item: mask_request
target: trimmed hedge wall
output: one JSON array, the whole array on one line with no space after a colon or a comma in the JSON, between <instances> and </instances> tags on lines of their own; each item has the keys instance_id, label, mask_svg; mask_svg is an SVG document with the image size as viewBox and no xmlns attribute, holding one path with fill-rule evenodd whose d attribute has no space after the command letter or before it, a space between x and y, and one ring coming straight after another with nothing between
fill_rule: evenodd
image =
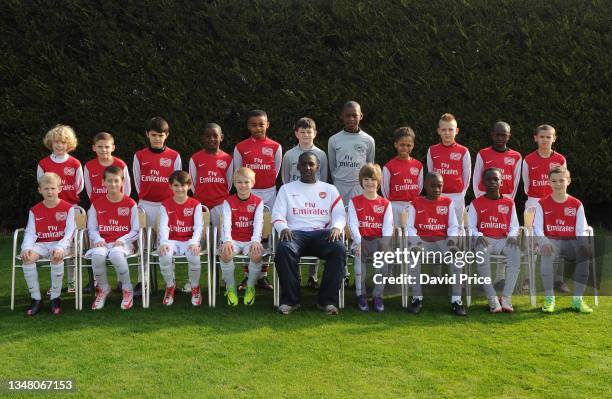
<instances>
[{"instance_id":1,"label":"trimmed hedge wall","mask_svg":"<svg viewBox=\"0 0 612 399\"><path fill-rule=\"evenodd\" d=\"M318 125L317 145L326 149L328 138L342 127L337 113L348 98L361 102L365 116L363 128L377 139L377 161L383 165L394 153L390 137L395 127L410 124L417 132L416 156L423 161L427 147L438 140L435 132L438 116L449 111L457 116L461 130L458 141L469 147L474 159L477 151L488 144L488 133L495 120L505 120L512 125L513 137L509 145L524 154L533 150L532 131L540 123L551 123L558 131L557 149L566 156L574 177L572 192L592 208L612 203L610 118L612 61L610 56L612 5L609 1L371 1L296 1L281 0L196 2L188 1L62 1L6 1L0 16L0 118L1 166L6 175L1 184L0 225L9 228L24 224L28 208L36 202L35 163L48 153L41 143L44 133L57 122L73 125L81 141L74 155L83 162L92 157L90 137L104 129L116 135L117 155L130 164L134 151L145 145L144 122L154 115L164 116L171 124L170 146L181 152L186 166L189 156L198 149L203 124L214 121L223 127L226 137L222 146L227 152L246 135L244 114L255 107L267 110L271 121L270 135L288 149L295 143L291 125L300 116L312 116Z\"/></svg>"}]
</instances>

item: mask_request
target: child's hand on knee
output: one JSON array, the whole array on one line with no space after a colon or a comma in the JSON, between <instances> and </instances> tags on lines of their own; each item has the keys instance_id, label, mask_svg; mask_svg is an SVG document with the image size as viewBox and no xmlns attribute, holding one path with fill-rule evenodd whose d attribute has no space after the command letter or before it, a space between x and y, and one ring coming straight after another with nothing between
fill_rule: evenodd
<instances>
[{"instance_id":1,"label":"child's hand on knee","mask_svg":"<svg viewBox=\"0 0 612 399\"><path fill-rule=\"evenodd\" d=\"M32 261L33 255L33 251L29 250L26 250L21 253L21 258L23 263L29 263Z\"/></svg>"},{"instance_id":2,"label":"child's hand on knee","mask_svg":"<svg viewBox=\"0 0 612 399\"><path fill-rule=\"evenodd\" d=\"M540 247L540 251L541 255L546 256L551 256L553 252L553 248L551 244L549 243L547 244L545 244Z\"/></svg>"},{"instance_id":3,"label":"child's hand on knee","mask_svg":"<svg viewBox=\"0 0 612 399\"><path fill-rule=\"evenodd\" d=\"M51 261L56 264L61 262L64 258L64 250L60 248L57 248L53 250L51 257Z\"/></svg>"},{"instance_id":4,"label":"child's hand on knee","mask_svg":"<svg viewBox=\"0 0 612 399\"><path fill-rule=\"evenodd\" d=\"M263 252L263 247L261 243L259 242L253 242L251 245L250 252L250 256L255 258L259 258L262 256Z\"/></svg>"},{"instance_id":5,"label":"child's hand on knee","mask_svg":"<svg viewBox=\"0 0 612 399\"><path fill-rule=\"evenodd\" d=\"M101 241L100 241L96 243L95 243L94 247L104 247L106 246L106 242L103 240Z\"/></svg>"},{"instance_id":6,"label":"child's hand on knee","mask_svg":"<svg viewBox=\"0 0 612 399\"><path fill-rule=\"evenodd\" d=\"M222 256L226 258L227 259L231 259L233 256L233 245L231 241L227 241L222 244L220 252Z\"/></svg>"},{"instance_id":7,"label":"child's hand on knee","mask_svg":"<svg viewBox=\"0 0 612 399\"><path fill-rule=\"evenodd\" d=\"M190 245L189 245L188 249L192 255L196 256L200 254L200 252L201 248L199 244L192 244Z\"/></svg>"},{"instance_id":8,"label":"child's hand on knee","mask_svg":"<svg viewBox=\"0 0 612 399\"><path fill-rule=\"evenodd\" d=\"M168 253L170 248L169 245L165 244L162 244L158 249L160 256L166 256Z\"/></svg>"}]
</instances>

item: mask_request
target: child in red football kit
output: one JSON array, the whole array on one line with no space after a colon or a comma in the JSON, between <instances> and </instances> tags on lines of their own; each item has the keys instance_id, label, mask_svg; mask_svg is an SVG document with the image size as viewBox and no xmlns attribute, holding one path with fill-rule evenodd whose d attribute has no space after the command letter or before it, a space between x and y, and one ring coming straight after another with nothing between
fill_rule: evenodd
<instances>
[{"instance_id":1,"label":"child in red football kit","mask_svg":"<svg viewBox=\"0 0 612 399\"><path fill-rule=\"evenodd\" d=\"M44 173L49 172L57 174L61 180L61 185L59 198L73 205L78 205L80 201L79 195L84 186L83 171L80 161L68 154L77 147L77 138L75 132L70 126L58 124L47 132L43 140L45 146L53 153L39 161L37 168L37 178L40 178ZM67 279L67 293L75 293L75 284L74 269L69 267Z\"/></svg>"},{"instance_id":2,"label":"child in red football kit","mask_svg":"<svg viewBox=\"0 0 612 399\"><path fill-rule=\"evenodd\" d=\"M175 291L175 274L173 262L173 255L181 255L186 257L188 262L188 274L191 293L191 301L193 306L199 306L202 301L200 286L201 262L200 256L203 225L202 220L202 206L198 200L188 196L188 192L192 185L191 175L184 171L174 171L168 179L174 196L165 200L162 204L160 212L159 235L159 245L158 249L160 269L166 283L166 291L163 301L164 305L169 306L173 304Z\"/></svg>"},{"instance_id":3,"label":"child in red football kit","mask_svg":"<svg viewBox=\"0 0 612 399\"><path fill-rule=\"evenodd\" d=\"M556 166L549 171L549 177L552 194L541 200L537 203L534 224L534 234L539 244L539 252L541 256L541 275L546 297L541 311L551 314L555 309L555 300L553 282L553 262L557 257L562 256L575 260L576 264L574 276L574 294L572 302L572 309L586 314L592 313L593 309L587 305L582 296L585 290L589 272L589 261L588 257L592 255L586 239L588 226L583 205L579 200L572 196L567 194L567 188L571 182L570 172L563 166Z\"/></svg>"},{"instance_id":4,"label":"child in red football kit","mask_svg":"<svg viewBox=\"0 0 612 399\"><path fill-rule=\"evenodd\" d=\"M179 153L167 147L165 143L169 135L169 125L162 117L154 117L147 122L145 133L149 141L149 146L135 153L133 161L133 172L136 190L139 198L138 206L144 209L147 217L147 226L153 226L158 217L161 204L164 200L172 196L172 192L168 183L168 177L176 170L182 170L182 161Z\"/></svg>"},{"instance_id":5,"label":"child in red football kit","mask_svg":"<svg viewBox=\"0 0 612 399\"><path fill-rule=\"evenodd\" d=\"M484 182L484 170L491 168L497 168L502 171L503 183L500 188L500 193L507 198L514 199L521 176L521 154L507 147L507 144L511 136L511 128L506 122L500 121L495 123L490 135L492 141L492 145L479 151L476 158L473 176L473 190L476 198L484 195L486 190Z\"/></svg>"},{"instance_id":6,"label":"child in red football kit","mask_svg":"<svg viewBox=\"0 0 612 399\"><path fill-rule=\"evenodd\" d=\"M443 195L451 199L453 203L454 210L459 226L463 224L463 214L465 207L465 195L469 186L471 175L471 159L470 154L467 148L457 143L455 139L459 131L455 117L452 114L446 113L440 117L439 124L437 131L441 139L441 143L429 147L427 154L427 161L428 171L438 173L443 177Z\"/></svg>"},{"instance_id":7,"label":"child in red football kit","mask_svg":"<svg viewBox=\"0 0 612 399\"><path fill-rule=\"evenodd\" d=\"M412 128L408 127L400 127L394 131L394 146L397 151L397 156L388 162L382 169L383 179L381 190L384 197L392 202L394 226L400 226L401 222L401 216L403 212L415 197L419 195L423 186L423 166L421 162L411 157L411 153L414 148L415 142L415 134Z\"/></svg>"},{"instance_id":8,"label":"child in red football kit","mask_svg":"<svg viewBox=\"0 0 612 399\"><path fill-rule=\"evenodd\" d=\"M495 168L487 168L483 174L483 179L486 193L473 201L468 208L468 225L472 236L476 237L474 249L483 252L483 262L478 263L478 271L481 276L489 279L487 283L483 284L489 303L490 312L494 313L505 312L513 312L511 298L520 270L520 252L517 239L519 231L519 225L514 202L511 198L502 196L501 189L505 183L502 177L502 170ZM503 288L503 296L497 297L495 289L490 280L491 271L490 264L490 258L491 254L504 254L507 258L507 276Z\"/></svg>"},{"instance_id":9,"label":"child in red football kit","mask_svg":"<svg viewBox=\"0 0 612 399\"><path fill-rule=\"evenodd\" d=\"M62 183L60 178L56 173L47 172L39 177L39 193L43 196L43 200L31 208L23 242L21 248L22 269L31 295L32 301L26 312L27 316L33 316L41 310L42 300L36 266L36 261L41 258L50 258L51 284L51 312L58 315L61 311L61 302L60 298L64 268L64 257L69 254L75 229L73 205L59 198Z\"/></svg>"},{"instance_id":10,"label":"child in red football kit","mask_svg":"<svg viewBox=\"0 0 612 399\"><path fill-rule=\"evenodd\" d=\"M368 163L362 167L359 173L359 180L364 192L352 198L348 207L348 223L353 241L353 249L355 256L354 264L355 272L355 283L358 307L362 311L369 311L366 289L367 263L376 251L388 251L390 247L390 239L393 234L393 211L389 200L377 194L382 178L382 173L379 165ZM375 283L373 293L373 310L380 313L384 310L383 297L384 283ZM379 271L384 277L387 273L386 265Z\"/></svg>"},{"instance_id":11,"label":"child in red football kit","mask_svg":"<svg viewBox=\"0 0 612 399\"><path fill-rule=\"evenodd\" d=\"M78 205L80 201L79 194L83 189L84 180L82 167L80 161L68 154L77 147L77 140L75 132L70 126L64 125L57 125L50 130L46 134L43 141L46 147L53 153L39 161L37 169L37 178L40 178L44 173L49 172L56 173L61 179L62 184L60 194L60 198L74 205Z\"/></svg>"},{"instance_id":12,"label":"child in red football kit","mask_svg":"<svg viewBox=\"0 0 612 399\"><path fill-rule=\"evenodd\" d=\"M92 248L88 250L87 255L91 257L92 267L97 284L97 294L91 309L98 310L103 309L107 297L111 290L109 285L105 261L110 260L116 270L118 279L122 285L123 299L121 303L121 309L126 310L131 308L133 304L133 290L131 282L127 259L134 251L134 241L138 240L139 228L138 208L133 200L122 192L123 182L123 170L116 166L108 166L103 173L103 183L107 189L107 194L94 202L88 212L88 233Z\"/></svg>"},{"instance_id":13,"label":"child in red football kit","mask_svg":"<svg viewBox=\"0 0 612 399\"><path fill-rule=\"evenodd\" d=\"M270 125L266 112L261 110L252 110L247 115L247 126L251 136L237 144L234 150L234 170L244 167L251 169L255 174L255 185L252 190L253 193L264 201L264 205L272 209L276 196L276 179L281 170L282 164L282 149L280 144L267 137L267 131ZM267 279L267 264L262 267L260 278L257 285L259 287L271 290L272 286ZM246 282L247 278L245 278L240 285L239 290L246 289Z\"/></svg>"},{"instance_id":14,"label":"child in red football kit","mask_svg":"<svg viewBox=\"0 0 612 399\"><path fill-rule=\"evenodd\" d=\"M220 149L220 145L224 138L221 128L217 123L208 123L204 128L203 136L202 140L204 148L193 154L189 162L189 171L193 184L193 196L209 209L211 213L211 224L215 227L219 227L219 222L222 211L222 205L224 200L228 197L232 186L233 166L233 161L232 156Z\"/></svg>"},{"instance_id":15,"label":"child in red football kit","mask_svg":"<svg viewBox=\"0 0 612 399\"><path fill-rule=\"evenodd\" d=\"M182 161L179 153L167 147L165 143L169 135L169 124L162 117L154 117L147 122L145 133L149 141L149 146L136 152L133 159L133 174L135 185L139 200L137 205L144 210L146 215L147 226L154 226L159 215L161 203L172 196L172 192L168 183L168 178L175 170L182 170ZM138 297L141 293L140 274L134 293Z\"/></svg>"},{"instance_id":16,"label":"child in red football kit","mask_svg":"<svg viewBox=\"0 0 612 399\"><path fill-rule=\"evenodd\" d=\"M424 179L425 195L414 199L408 209L408 219L406 231L408 247L430 252L441 253L456 250L460 228L455 215L455 209L451 198L440 195L443 191L443 178L439 173L428 172ZM416 314L421 311L423 298L420 280L421 270L421 261L410 266L410 274L416 282L412 284L413 296L408 308L409 312ZM455 315L466 316L466 311L461 299L461 285L459 281L460 268L454 264L449 264L452 274L457 281L452 285L451 310Z\"/></svg>"}]
</instances>

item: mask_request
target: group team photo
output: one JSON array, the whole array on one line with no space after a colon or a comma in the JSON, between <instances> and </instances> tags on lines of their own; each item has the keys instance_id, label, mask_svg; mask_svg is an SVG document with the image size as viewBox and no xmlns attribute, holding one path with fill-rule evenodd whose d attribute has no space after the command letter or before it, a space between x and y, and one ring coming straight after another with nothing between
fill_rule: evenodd
<instances>
[{"instance_id":1,"label":"group team photo","mask_svg":"<svg viewBox=\"0 0 612 399\"><path fill-rule=\"evenodd\" d=\"M612 282L612 201L610 120L611 8L610 2L397 0L365 1L338 0L104 1L6 1L0 16L0 170L0 350L0 397L276 397L503 398L611 397L610 337Z\"/></svg>"}]
</instances>

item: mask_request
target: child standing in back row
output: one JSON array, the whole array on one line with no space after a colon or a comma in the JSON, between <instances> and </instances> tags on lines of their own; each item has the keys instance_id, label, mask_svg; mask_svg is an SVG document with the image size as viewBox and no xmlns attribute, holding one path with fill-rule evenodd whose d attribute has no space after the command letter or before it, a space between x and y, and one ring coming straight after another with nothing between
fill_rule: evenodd
<instances>
[{"instance_id":1,"label":"child standing in back row","mask_svg":"<svg viewBox=\"0 0 612 399\"><path fill-rule=\"evenodd\" d=\"M460 226L463 224L463 215L465 207L465 195L469 186L471 175L471 159L469 151L466 147L456 143L455 139L459 131L456 119L451 113L445 113L440 117L439 124L437 131L441 139L441 143L429 147L427 154L427 166L429 172L439 173L443 178L443 195L451 199L457 221Z\"/></svg>"},{"instance_id":2,"label":"child standing in back row","mask_svg":"<svg viewBox=\"0 0 612 399\"><path fill-rule=\"evenodd\" d=\"M363 117L360 105L354 101L348 101L343 107L340 117L344 124L343 130L337 133L330 138L328 142L328 152L330 172L333 183L338 190L345 204L349 203L350 199L357 195L362 194L363 190L359 183L359 170L367 163L373 163L375 160L375 142L373 138L361 129L359 125Z\"/></svg>"},{"instance_id":3,"label":"child standing in back row","mask_svg":"<svg viewBox=\"0 0 612 399\"><path fill-rule=\"evenodd\" d=\"M93 141L92 150L97 154L96 158L89 161L85 164L84 173L84 182L86 191L92 205L97 199L106 195L107 190L103 183L103 174L106 167L113 165L120 167L123 171L123 179L124 183L123 188L123 193L129 196L131 192L131 182L127 166L122 160L111 155L115 149L114 139L112 135L106 132L100 132L94 136Z\"/></svg>"},{"instance_id":4,"label":"child standing in back row","mask_svg":"<svg viewBox=\"0 0 612 399\"><path fill-rule=\"evenodd\" d=\"M251 136L237 144L234 150L234 170L244 167L251 169L255 174L255 184L252 189L252 193L263 200L264 205L272 209L276 196L276 180L281 169L282 161L282 148L280 144L267 137L267 131L270 125L266 112L262 110L252 110L247 115L247 127ZM273 288L267 278L267 265L263 265L257 286L269 290ZM246 289L248 275L240 285L239 289Z\"/></svg>"},{"instance_id":5,"label":"child standing in back row","mask_svg":"<svg viewBox=\"0 0 612 399\"><path fill-rule=\"evenodd\" d=\"M233 167L233 158L228 154L220 149L220 145L224 138L221 127L215 123L207 123L204 129L202 141L204 148L192 155L189 164L189 173L193 182L193 189L194 197L209 209L211 213L211 222L214 227L219 227L219 223L222 212L222 206L223 202L228 196L232 185Z\"/></svg>"},{"instance_id":6,"label":"child standing in back row","mask_svg":"<svg viewBox=\"0 0 612 399\"><path fill-rule=\"evenodd\" d=\"M133 172L136 190L139 198L138 206L144 209L148 226L154 226L159 215L161 203L173 195L167 178L176 170L182 170L182 161L179 153L167 147L165 143L169 135L169 124L162 117L154 117L147 122L145 133L149 142L149 146L136 152L133 161ZM134 289L134 296L141 296L141 283L139 282ZM141 281L140 268L138 281Z\"/></svg>"},{"instance_id":7,"label":"child standing in back row","mask_svg":"<svg viewBox=\"0 0 612 399\"><path fill-rule=\"evenodd\" d=\"M507 144L511 136L511 130L510 125L502 121L496 122L490 135L492 142L492 146L480 150L477 155L474 169L473 180L473 189L475 197L477 198L485 194L486 188L484 182L484 170L491 168L497 168L502 171L503 183L500 187L500 192L503 196L514 200L520 179L521 167L521 154L507 147Z\"/></svg>"},{"instance_id":8,"label":"child standing in back row","mask_svg":"<svg viewBox=\"0 0 612 399\"><path fill-rule=\"evenodd\" d=\"M381 188L384 197L390 201L393 209L393 218L395 226L401 226L401 216L403 212L408 206L421 192L423 185L423 166L421 162L411 157L411 153L415 145L415 134L412 128L408 127L400 127L394 131L394 146L397 151L397 156L388 162L383 169L383 180Z\"/></svg>"}]
</instances>

